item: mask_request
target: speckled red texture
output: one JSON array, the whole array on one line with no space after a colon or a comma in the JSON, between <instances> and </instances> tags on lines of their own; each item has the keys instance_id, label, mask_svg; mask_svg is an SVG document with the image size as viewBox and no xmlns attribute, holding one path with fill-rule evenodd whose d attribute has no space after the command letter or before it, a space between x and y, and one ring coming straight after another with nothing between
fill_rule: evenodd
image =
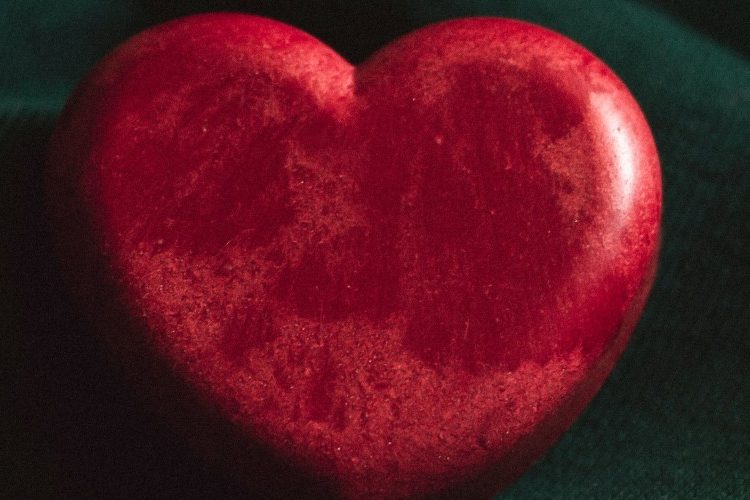
<instances>
[{"instance_id":1,"label":"speckled red texture","mask_svg":"<svg viewBox=\"0 0 750 500\"><path fill-rule=\"evenodd\" d=\"M359 67L353 67L316 39L284 24L257 17L225 14L184 18L141 33L114 51L90 74L70 100L52 142L49 175L50 202L61 239L61 254L80 296L91 299L90 313L119 345L143 344L242 437L252 438L346 498L417 496L430 493L488 495L516 477L567 428L600 386L625 345L650 287L657 254L661 199L658 158L648 126L628 90L599 59L566 38L536 26L504 19L466 19L429 26L392 43ZM126 327L107 313L108 293L138 328ZM264 480L240 465L249 484Z\"/></svg>"}]
</instances>

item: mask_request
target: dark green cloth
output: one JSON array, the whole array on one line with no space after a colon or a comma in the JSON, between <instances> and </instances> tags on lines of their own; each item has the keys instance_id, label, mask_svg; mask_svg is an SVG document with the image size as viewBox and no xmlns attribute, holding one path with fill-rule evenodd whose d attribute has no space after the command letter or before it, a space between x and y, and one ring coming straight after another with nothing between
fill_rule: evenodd
<instances>
[{"instance_id":1,"label":"dark green cloth","mask_svg":"<svg viewBox=\"0 0 750 500\"><path fill-rule=\"evenodd\" d=\"M2 337L3 367L0 454L8 465L0 468L0 497L232 497L242 494L238 486L208 468L157 418L139 405L140 400L70 307L51 250L41 188L41 166L49 133L71 87L98 58L126 37L152 24L195 11L240 10L273 16L314 33L356 63L399 34L444 18L474 15L500 15L531 20L564 33L599 55L620 75L642 105L652 127L662 159L665 194L663 245L660 271L648 306L627 352L597 398L563 439L516 484L503 493L509 498L750 498L750 65L747 54L750 26L747 8L740 3L661 2L660 6L632 1L586 0L540 1L289 1L236 2L76 0L71 2L6 0L0 2L0 193L3 306L1 323L10 327Z\"/></svg>"}]
</instances>

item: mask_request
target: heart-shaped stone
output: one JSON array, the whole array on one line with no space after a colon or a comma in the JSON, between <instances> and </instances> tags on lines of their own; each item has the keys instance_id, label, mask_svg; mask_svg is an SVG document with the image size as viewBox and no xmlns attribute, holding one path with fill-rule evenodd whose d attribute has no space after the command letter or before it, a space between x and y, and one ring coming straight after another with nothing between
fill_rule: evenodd
<instances>
[{"instance_id":1,"label":"heart-shaped stone","mask_svg":"<svg viewBox=\"0 0 750 500\"><path fill-rule=\"evenodd\" d=\"M576 43L542 28L513 20L481 18L452 21L421 29L389 45L355 68L319 41L284 24L252 16L221 14L184 18L143 32L116 49L85 79L67 105L52 142L48 180L51 205L65 267L92 320L114 343L123 360L141 367L159 365L161 371L145 370L147 384L166 387L161 400L195 394L200 404L184 425L210 454L225 454L198 417L202 410L228 425L227 435L274 462L226 453L238 474L256 486L271 483L273 471L304 475L342 497L398 497L440 493L486 495L514 479L568 427L600 386L627 342L650 288L658 247L661 194L658 158L648 126L629 91L603 63Z\"/></svg>"}]
</instances>

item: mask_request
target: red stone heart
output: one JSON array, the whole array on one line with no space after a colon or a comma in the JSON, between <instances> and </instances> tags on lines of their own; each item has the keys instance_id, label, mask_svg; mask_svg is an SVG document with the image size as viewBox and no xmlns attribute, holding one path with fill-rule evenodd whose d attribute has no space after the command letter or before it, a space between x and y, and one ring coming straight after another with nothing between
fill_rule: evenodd
<instances>
[{"instance_id":1,"label":"red stone heart","mask_svg":"<svg viewBox=\"0 0 750 500\"><path fill-rule=\"evenodd\" d=\"M49 176L50 198L65 265L91 316L131 364L160 366L196 395L201 405L185 425L208 453L224 456L251 485L270 484L272 473L309 475L309 479L344 497L387 497L436 493L487 495L516 477L564 431L598 389L627 342L651 284L657 254L661 198L658 158L647 124L628 90L602 62L569 39L533 25L504 19L467 19L430 26L395 42L355 68L316 39L284 24L257 17L221 14L184 18L139 34L109 55L81 85L67 106L52 142ZM212 441L200 419L201 410L231 424L226 435L261 455L241 457ZM148 370L149 384L173 387Z\"/></svg>"}]
</instances>

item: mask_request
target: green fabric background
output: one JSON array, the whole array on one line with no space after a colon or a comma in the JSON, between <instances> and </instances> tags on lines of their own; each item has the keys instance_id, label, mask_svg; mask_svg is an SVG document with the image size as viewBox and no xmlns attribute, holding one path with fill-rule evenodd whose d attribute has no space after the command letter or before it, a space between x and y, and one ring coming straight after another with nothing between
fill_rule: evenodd
<instances>
[{"instance_id":1,"label":"green fabric background","mask_svg":"<svg viewBox=\"0 0 750 500\"><path fill-rule=\"evenodd\" d=\"M104 349L72 312L53 259L40 185L43 156L53 123L73 85L98 58L126 37L150 25L186 13L215 10L240 10L274 16L317 35L355 63L399 34L444 18L474 15L501 15L531 20L564 33L599 55L620 75L642 105L652 127L662 159L665 194L663 245L660 271L648 306L627 352L597 398L562 440L501 497L517 498L750 498L750 77L750 17L742 2L663 1L658 5L628 1L586 0L540 1L465 0L461 1L279 1L240 2L78 0L69 2L0 0L0 267L2 290L0 317L4 328L0 420L0 497L240 497L240 488L202 463L158 418L142 408Z\"/></svg>"}]
</instances>

